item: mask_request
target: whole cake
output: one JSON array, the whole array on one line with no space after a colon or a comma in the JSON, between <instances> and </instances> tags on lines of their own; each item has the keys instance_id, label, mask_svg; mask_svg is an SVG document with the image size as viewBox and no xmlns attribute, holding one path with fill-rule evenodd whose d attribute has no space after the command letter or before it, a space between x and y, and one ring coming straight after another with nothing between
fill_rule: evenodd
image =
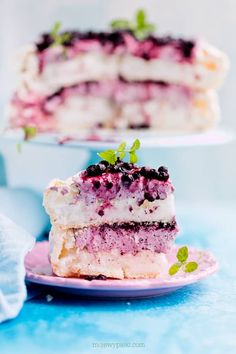
<instances>
[{"instance_id":1,"label":"whole cake","mask_svg":"<svg viewBox=\"0 0 236 354\"><path fill-rule=\"evenodd\" d=\"M168 264L166 255L174 242L178 229L175 217L175 210L173 193L174 189L169 177L168 170L162 166L157 169L140 167L135 163L137 160L136 151L140 147L137 139L128 151L125 142L121 144L117 151L109 150L99 155L105 159L96 164L91 166L65 181L53 180L45 192L44 199L44 205L51 219L52 227L50 234L50 259L54 273L59 276L70 277L96 276L114 278L148 278L160 276L163 272L167 272ZM130 162L123 162L125 153L130 153Z\"/></svg>"},{"instance_id":2,"label":"whole cake","mask_svg":"<svg viewBox=\"0 0 236 354\"><path fill-rule=\"evenodd\" d=\"M223 53L203 40L188 40L171 37L161 37L153 34L154 26L148 23L143 11L138 11L135 24L124 21L113 21L113 30L101 32L60 31L60 23L56 24L51 32L43 34L37 42L25 49L19 62L20 71L19 84L9 106L8 115L11 128L33 126L40 132L78 133L82 130L107 129L153 129L157 131L189 132L205 130L215 126L219 118L219 109L216 91L221 85L228 66L228 59Z\"/></svg>"}]
</instances>

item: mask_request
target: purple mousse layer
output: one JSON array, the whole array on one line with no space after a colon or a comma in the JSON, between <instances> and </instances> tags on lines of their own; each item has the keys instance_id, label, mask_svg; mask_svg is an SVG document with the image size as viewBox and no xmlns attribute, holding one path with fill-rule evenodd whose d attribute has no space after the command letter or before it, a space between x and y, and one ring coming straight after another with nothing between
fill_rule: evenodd
<instances>
[{"instance_id":1,"label":"purple mousse layer","mask_svg":"<svg viewBox=\"0 0 236 354\"><path fill-rule=\"evenodd\" d=\"M119 161L114 165L110 165L105 161L101 161L100 163L90 166L84 171L73 177L74 186L78 188L79 192L76 198L76 202L83 200L88 204L95 202L97 199L101 200L104 207L105 208L109 207L110 201L115 198L120 199L134 198L139 206L142 205L145 200L152 202L159 199L163 200L174 191L172 184L169 178L168 170L162 166L157 170L145 167L140 168L136 165L121 161Z\"/></svg>"},{"instance_id":2,"label":"purple mousse layer","mask_svg":"<svg viewBox=\"0 0 236 354\"><path fill-rule=\"evenodd\" d=\"M149 250L153 252L159 252L167 253L169 250L173 242L178 231L178 229L175 219L170 223L150 223L146 222L142 223L132 223L116 224L110 225L106 224L96 227L92 227L80 229L74 229L74 235L76 238L76 246L81 250L85 248L92 253L100 251L109 251L113 249L118 249L121 254L130 253L135 254L140 251L145 250Z\"/></svg>"},{"instance_id":3,"label":"purple mousse layer","mask_svg":"<svg viewBox=\"0 0 236 354\"><path fill-rule=\"evenodd\" d=\"M149 60L155 58L172 58L172 60L181 61L191 61L194 56L194 49L196 45L196 42L192 40L186 40L169 36L163 37L159 37L152 35L143 40L137 39L131 32L127 31L99 32L91 32L67 31L63 33L69 34L69 39L63 44L67 49L67 53L68 57L75 55L81 52L85 52L97 50L102 50L109 54L121 54L125 53L144 58L142 59ZM49 33L46 33L41 36L40 40L36 43L36 47L39 54L45 53L53 44L53 39Z\"/></svg>"}]
</instances>

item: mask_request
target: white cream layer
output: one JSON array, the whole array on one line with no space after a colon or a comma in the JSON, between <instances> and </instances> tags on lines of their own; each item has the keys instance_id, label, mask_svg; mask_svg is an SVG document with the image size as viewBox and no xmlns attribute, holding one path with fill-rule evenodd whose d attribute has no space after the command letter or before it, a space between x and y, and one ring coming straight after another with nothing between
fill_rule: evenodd
<instances>
[{"instance_id":1,"label":"white cream layer","mask_svg":"<svg viewBox=\"0 0 236 354\"><path fill-rule=\"evenodd\" d=\"M111 128L126 129L133 125L136 126L148 123L151 128L160 131L196 131L205 130L214 126L219 121L219 109L218 100L216 95L213 91L201 92L194 92L191 97L177 101L174 97L167 97L160 100L154 99L143 102L135 102L116 104L108 99L95 97L81 97L76 96L68 97L66 101L54 109L51 113L55 123L55 129L60 132L67 133L73 133L78 132L82 129L92 129L102 122L104 128Z\"/></svg>"},{"instance_id":2,"label":"white cream layer","mask_svg":"<svg viewBox=\"0 0 236 354\"><path fill-rule=\"evenodd\" d=\"M52 223L64 229L71 228L79 228L94 225L100 225L106 223L111 224L115 223L136 222L171 222L175 215L174 197L172 193L164 200L156 200L152 202L145 200L141 206L138 206L136 199L131 198L123 199L114 199L110 200L111 206L104 209L104 215L102 216L98 215L98 211L102 204L102 201L97 199L96 201L88 206L84 201L80 201L72 205L76 192L70 189L70 192L64 195L57 191L47 189L44 196L44 205L50 217ZM53 186L63 186L63 182L59 181L54 181ZM130 207L133 210L130 212Z\"/></svg>"}]
</instances>

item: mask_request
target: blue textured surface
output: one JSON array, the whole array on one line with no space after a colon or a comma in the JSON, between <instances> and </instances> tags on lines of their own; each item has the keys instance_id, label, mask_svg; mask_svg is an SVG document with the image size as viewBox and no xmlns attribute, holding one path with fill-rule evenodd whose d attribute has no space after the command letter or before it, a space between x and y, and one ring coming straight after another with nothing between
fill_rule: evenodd
<instances>
[{"instance_id":1,"label":"blue textured surface","mask_svg":"<svg viewBox=\"0 0 236 354\"><path fill-rule=\"evenodd\" d=\"M179 241L212 250L220 262L221 269L218 274L198 284L184 288L170 295L160 298L141 300L128 300L120 302L102 301L93 301L55 296L49 303L46 298L47 293L42 294L26 303L19 317L0 326L0 354L23 353L66 353L70 354L97 353L158 353L171 354L188 353L227 354L236 352L236 339L235 335L236 321L236 266L235 255L236 241L234 223L236 209L232 207L218 208L211 206L206 206L202 208L192 207L185 209L179 208L178 213L183 232ZM140 348L128 347L122 347L127 343L140 343L144 346ZM118 343L119 349L99 347L104 345ZM98 348L94 348L93 343L97 343Z\"/></svg>"}]
</instances>

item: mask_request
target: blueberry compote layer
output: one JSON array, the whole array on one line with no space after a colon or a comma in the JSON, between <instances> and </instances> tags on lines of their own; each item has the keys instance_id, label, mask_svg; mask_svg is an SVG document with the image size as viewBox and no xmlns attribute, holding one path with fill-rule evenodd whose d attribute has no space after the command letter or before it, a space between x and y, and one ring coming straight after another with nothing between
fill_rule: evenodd
<instances>
[{"instance_id":1,"label":"blueberry compote layer","mask_svg":"<svg viewBox=\"0 0 236 354\"><path fill-rule=\"evenodd\" d=\"M113 249L118 249L121 254L130 253L135 254L140 251L145 250L149 250L153 252L159 252L167 253L171 246L178 231L178 227L174 218L170 223L154 222L147 222L137 223L133 222L120 224L112 224L114 225L105 224L95 227L86 227L82 229L74 229L73 232L76 239L76 246L80 249L86 249L91 253L103 251L109 251Z\"/></svg>"},{"instance_id":2,"label":"blueberry compote layer","mask_svg":"<svg viewBox=\"0 0 236 354\"><path fill-rule=\"evenodd\" d=\"M78 201L83 200L88 204L94 202L98 199L107 202L106 208L109 204L109 201L115 199L121 199L132 198L136 200L138 205L141 206L145 200L152 202L156 200L162 200L166 199L168 195L172 193L174 189L169 179L169 174L167 168L162 166L157 169L159 170L139 166L118 160L115 165L110 165L107 161L102 161L97 164L89 166L86 170L73 177L74 186L79 189L79 193L77 196Z\"/></svg>"},{"instance_id":3,"label":"blueberry compote layer","mask_svg":"<svg viewBox=\"0 0 236 354\"><path fill-rule=\"evenodd\" d=\"M159 37L152 35L149 36L143 40L138 39L129 31L96 32L88 31L89 32L71 31L66 31L69 35L67 41L63 44L68 48L74 47L80 51L89 51L90 46L93 51L96 43L108 53L129 53L141 57L146 60L159 57L162 50L169 48L182 60L186 61L191 60L194 55L195 41L170 37L172 36ZM37 51L40 53L52 47L53 39L49 33L44 33L36 44Z\"/></svg>"}]
</instances>

